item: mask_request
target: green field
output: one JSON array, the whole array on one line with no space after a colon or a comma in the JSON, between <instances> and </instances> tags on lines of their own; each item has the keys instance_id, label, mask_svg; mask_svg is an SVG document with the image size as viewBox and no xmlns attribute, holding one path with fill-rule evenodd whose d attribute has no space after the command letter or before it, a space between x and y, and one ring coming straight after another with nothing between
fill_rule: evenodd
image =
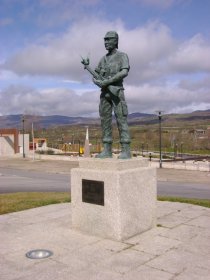
<instances>
[{"instance_id":1,"label":"green field","mask_svg":"<svg viewBox=\"0 0 210 280\"><path fill-rule=\"evenodd\" d=\"M54 192L41 193L31 192L32 193L24 192L26 193L23 192L19 193L0 194L0 214L4 214L14 212L20 211L52 204L63 203L70 202L70 193Z\"/></svg>"}]
</instances>

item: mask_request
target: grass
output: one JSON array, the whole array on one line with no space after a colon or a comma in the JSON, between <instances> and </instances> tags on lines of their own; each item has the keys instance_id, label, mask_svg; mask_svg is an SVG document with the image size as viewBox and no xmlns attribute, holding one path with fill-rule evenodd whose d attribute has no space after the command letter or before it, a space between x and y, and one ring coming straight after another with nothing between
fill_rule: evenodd
<instances>
[{"instance_id":1,"label":"grass","mask_svg":"<svg viewBox=\"0 0 210 280\"><path fill-rule=\"evenodd\" d=\"M177 202L186 203L190 204L197 205L205 207L210 208L210 200L206 199L200 199L190 198L174 197L166 197L158 196L158 200L160 201L164 201Z\"/></svg>"},{"instance_id":2,"label":"grass","mask_svg":"<svg viewBox=\"0 0 210 280\"><path fill-rule=\"evenodd\" d=\"M50 192L42 193L34 192L30 193L26 192L19 193L0 194L0 215L15 212L29 209L43 206L51 204L63 203L70 202L70 194L62 192ZM158 201L165 201L176 202L187 203L201 206L210 208L210 200L204 199L196 199L176 197L164 197L158 196Z\"/></svg>"},{"instance_id":3,"label":"grass","mask_svg":"<svg viewBox=\"0 0 210 280\"><path fill-rule=\"evenodd\" d=\"M44 193L32 192L22 192L20 193L19 193L0 194L0 215L3 214L20 211L24 210L43 206L51 204L70 202L70 195L69 193L59 192L48 192Z\"/></svg>"}]
</instances>

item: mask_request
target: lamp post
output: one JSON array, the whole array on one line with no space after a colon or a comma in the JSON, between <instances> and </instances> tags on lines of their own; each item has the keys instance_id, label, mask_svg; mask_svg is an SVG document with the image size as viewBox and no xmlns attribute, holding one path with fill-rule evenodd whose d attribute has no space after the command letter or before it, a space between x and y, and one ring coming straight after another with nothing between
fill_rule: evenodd
<instances>
[{"instance_id":1,"label":"lamp post","mask_svg":"<svg viewBox=\"0 0 210 280\"><path fill-rule=\"evenodd\" d=\"M144 155L144 144L143 142L141 146L142 150L142 158Z\"/></svg>"},{"instance_id":2,"label":"lamp post","mask_svg":"<svg viewBox=\"0 0 210 280\"><path fill-rule=\"evenodd\" d=\"M183 142L181 142L180 150L181 156L182 161L183 159Z\"/></svg>"},{"instance_id":3,"label":"lamp post","mask_svg":"<svg viewBox=\"0 0 210 280\"><path fill-rule=\"evenodd\" d=\"M98 152L98 137L96 132L95 135L95 152Z\"/></svg>"},{"instance_id":4,"label":"lamp post","mask_svg":"<svg viewBox=\"0 0 210 280\"><path fill-rule=\"evenodd\" d=\"M178 145L175 141L174 144L174 159L175 161L178 155Z\"/></svg>"},{"instance_id":5,"label":"lamp post","mask_svg":"<svg viewBox=\"0 0 210 280\"><path fill-rule=\"evenodd\" d=\"M22 141L23 149L23 158L25 158L25 148L24 143L25 145L24 140L24 133L25 135L24 126L25 119L23 114L22 119L22 137L23 143Z\"/></svg>"},{"instance_id":6,"label":"lamp post","mask_svg":"<svg viewBox=\"0 0 210 280\"><path fill-rule=\"evenodd\" d=\"M160 157L159 162L159 167L162 168L162 130L161 126L162 116L162 111L158 111L159 127L159 159Z\"/></svg>"},{"instance_id":7,"label":"lamp post","mask_svg":"<svg viewBox=\"0 0 210 280\"><path fill-rule=\"evenodd\" d=\"M74 136L75 134L73 132L72 137L72 143L74 146Z\"/></svg>"},{"instance_id":8,"label":"lamp post","mask_svg":"<svg viewBox=\"0 0 210 280\"><path fill-rule=\"evenodd\" d=\"M80 140L78 140L79 146L78 154L80 158L81 155L80 150Z\"/></svg>"}]
</instances>

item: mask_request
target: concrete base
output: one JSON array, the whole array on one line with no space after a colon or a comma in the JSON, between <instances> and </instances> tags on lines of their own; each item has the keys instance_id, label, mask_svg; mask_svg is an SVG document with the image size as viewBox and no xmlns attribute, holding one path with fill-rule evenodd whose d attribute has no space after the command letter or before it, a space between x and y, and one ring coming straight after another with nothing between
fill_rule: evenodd
<instances>
[{"instance_id":1,"label":"concrete base","mask_svg":"<svg viewBox=\"0 0 210 280\"><path fill-rule=\"evenodd\" d=\"M90 234L121 241L152 228L156 223L156 199L157 195L156 184L156 169L148 166L148 161L144 159L131 159L127 160L109 159L97 159L91 158L89 159L81 159L79 162L79 168L72 169L71 174L71 189L72 211L72 226L76 229ZM104 182L104 205L98 205L82 201L82 180L90 180Z\"/></svg>"}]
</instances>

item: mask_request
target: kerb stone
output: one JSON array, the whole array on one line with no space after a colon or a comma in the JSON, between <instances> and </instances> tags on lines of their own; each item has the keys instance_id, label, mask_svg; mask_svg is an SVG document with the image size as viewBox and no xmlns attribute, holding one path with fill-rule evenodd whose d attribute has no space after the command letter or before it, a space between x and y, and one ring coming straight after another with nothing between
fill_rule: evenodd
<instances>
[{"instance_id":1,"label":"kerb stone","mask_svg":"<svg viewBox=\"0 0 210 280\"><path fill-rule=\"evenodd\" d=\"M135 235L150 229L156 225L156 201L157 197L156 176L156 169L148 166L148 161L144 159L130 159L126 160L110 159L97 159L91 158L89 159L83 159L79 161L79 168L75 168L71 170L71 190L72 212L72 225L74 229L93 235L120 241L125 240ZM82 201L82 180L88 180L104 182L104 205L98 205Z\"/></svg>"}]
</instances>

